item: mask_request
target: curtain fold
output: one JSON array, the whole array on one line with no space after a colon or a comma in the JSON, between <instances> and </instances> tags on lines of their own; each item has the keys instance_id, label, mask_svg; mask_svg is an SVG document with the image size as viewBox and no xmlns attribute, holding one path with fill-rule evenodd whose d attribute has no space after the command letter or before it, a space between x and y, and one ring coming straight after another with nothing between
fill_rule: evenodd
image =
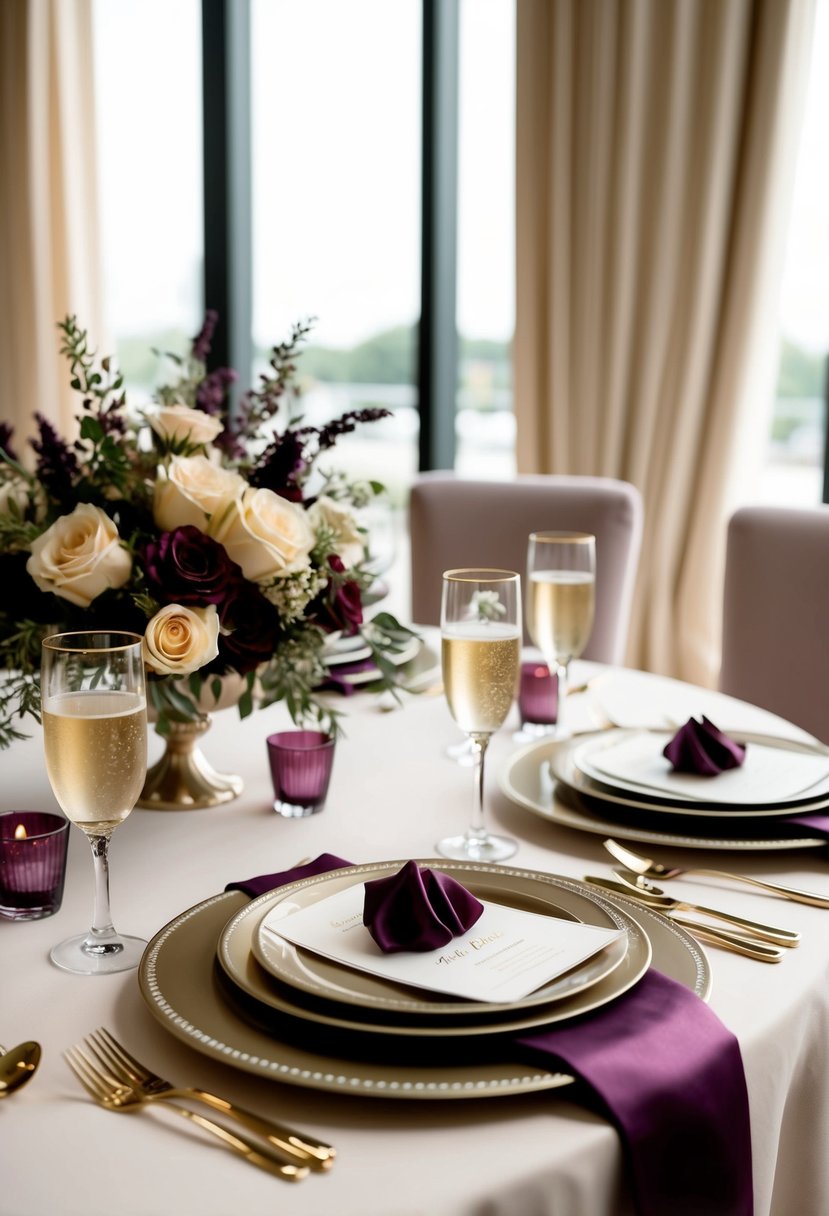
<instances>
[{"instance_id":1,"label":"curtain fold","mask_svg":"<svg viewBox=\"0 0 829 1216\"><path fill-rule=\"evenodd\" d=\"M637 666L711 685L718 670L720 595L730 477L742 427L769 391L773 362L768 358L810 46L814 0L518 0L517 56L515 397L518 470L620 477L635 483L644 497L646 529L627 660Z\"/></svg>"},{"instance_id":2,"label":"curtain fold","mask_svg":"<svg viewBox=\"0 0 829 1216\"><path fill-rule=\"evenodd\" d=\"M102 332L96 167L92 27L92 0L4 0L0 7L0 334L0 416L15 427L15 451L23 458L26 438L33 434L32 414L38 410L67 434L79 402L69 387L66 363L59 354L60 338L56 323L73 312L93 334Z\"/></svg>"}]
</instances>

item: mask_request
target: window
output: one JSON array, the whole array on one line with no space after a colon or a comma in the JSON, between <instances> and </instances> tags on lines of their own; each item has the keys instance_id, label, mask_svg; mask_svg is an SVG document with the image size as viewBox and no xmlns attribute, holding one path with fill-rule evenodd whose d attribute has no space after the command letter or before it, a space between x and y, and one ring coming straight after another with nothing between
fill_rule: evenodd
<instances>
[{"instance_id":1,"label":"window","mask_svg":"<svg viewBox=\"0 0 829 1216\"><path fill-rule=\"evenodd\" d=\"M505 479L515 473L510 346L514 327L514 233L515 7L513 0L461 0L460 31L457 320L459 339L459 385L457 403L457 469L464 475Z\"/></svg>"},{"instance_id":2,"label":"window","mask_svg":"<svg viewBox=\"0 0 829 1216\"><path fill-rule=\"evenodd\" d=\"M381 478L399 501L416 471L418 422L415 380L420 277L421 0L353 0L345 5L339 0L254 0L252 11L253 327L257 351L263 354L301 318L317 317L299 367L305 382L304 412L314 424L351 409L380 405L395 411L392 419L363 427L337 445L338 464L356 476Z\"/></svg>"},{"instance_id":3,"label":"window","mask_svg":"<svg viewBox=\"0 0 829 1216\"><path fill-rule=\"evenodd\" d=\"M101 201L104 313L109 333L91 336L101 353L115 352L129 386L146 397L162 371L151 348L182 351L200 326L203 314L202 154L200 0L96 0L94 8L99 189Z\"/></svg>"},{"instance_id":4,"label":"window","mask_svg":"<svg viewBox=\"0 0 829 1216\"><path fill-rule=\"evenodd\" d=\"M752 500L792 506L811 506L822 502L826 424L827 360L829 356L829 225L825 219L829 192L829 141L825 119L829 109L829 0L818 0L811 67L801 143L799 150L782 290L780 317L781 349L779 372L769 440L763 468L751 495Z\"/></svg>"}]
</instances>

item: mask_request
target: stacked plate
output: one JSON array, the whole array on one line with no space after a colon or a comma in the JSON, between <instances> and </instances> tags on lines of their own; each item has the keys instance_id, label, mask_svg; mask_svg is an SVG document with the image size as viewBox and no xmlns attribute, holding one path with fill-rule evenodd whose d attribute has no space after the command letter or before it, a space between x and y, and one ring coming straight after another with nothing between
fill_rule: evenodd
<instances>
[{"instance_id":1,"label":"stacked plate","mask_svg":"<svg viewBox=\"0 0 829 1216\"><path fill-rule=\"evenodd\" d=\"M349 867L288 885L249 902L239 891L218 895L181 914L151 941L138 976L142 994L151 1011L171 1033L208 1055L260 1075L302 1086L381 1097L449 1098L501 1096L565 1085L571 1077L529 1069L517 1062L510 1036L577 1017L611 1002L636 984L651 963L705 999L711 982L707 961L693 937L664 917L624 900L615 900L576 881L533 871L441 860L422 862L450 874L481 899L549 916L624 931L609 947L521 1000L505 1004L464 1001L406 986L331 961L279 937L279 922L286 917L348 887L398 872L403 861Z\"/></svg>"},{"instance_id":2,"label":"stacked plate","mask_svg":"<svg viewBox=\"0 0 829 1216\"><path fill-rule=\"evenodd\" d=\"M825 838L810 835L804 825L788 823L790 816L829 811L829 754L820 746L752 734L733 735L747 747L743 766L709 777L676 773L662 754L671 732L613 729L596 735L559 741L545 740L515 751L501 773L501 789L514 802L555 823L580 830L638 840L707 848L758 850L824 846Z\"/></svg>"},{"instance_id":3,"label":"stacked plate","mask_svg":"<svg viewBox=\"0 0 829 1216\"><path fill-rule=\"evenodd\" d=\"M350 637L336 636L330 643L324 655L325 663L332 676L339 681L355 686L370 683L378 679L380 674L372 658L372 651L359 634ZM395 652L389 651L385 655L394 666L402 667L413 662L424 648L420 639L414 636L406 646Z\"/></svg>"}]
</instances>

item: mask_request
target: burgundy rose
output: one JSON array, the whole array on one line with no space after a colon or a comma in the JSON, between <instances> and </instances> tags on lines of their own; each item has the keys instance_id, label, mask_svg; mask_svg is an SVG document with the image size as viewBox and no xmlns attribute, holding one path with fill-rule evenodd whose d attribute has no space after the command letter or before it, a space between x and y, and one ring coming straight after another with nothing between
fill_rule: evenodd
<instances>
[{"instance_id":1,"label":"burgundy rose","mask_svg":"<svg viewBox=\"0 0 829 1216\"><path fill-rule=\"evenodd\" d=\"M223 546L191 525L186 525L160 535L157 541L151 541L146 548L146 570L148 583L152 592L164 602L204 606L208 604L222 605L243 580L241 568L230 559Z\"/></svg>"},{"instance_id":2,"label":"burgundy rose","mask_svg":"<svg viewBox=\"0 0 829 1216\"><path fill-rule=\"evenodd\" d=\"M343 576L346 569L341 558L337 555L329 555L328 565L336 577L331 579L318 607L318 622L323 628L331 630L340 630L348 636L355 634L363 620L360 584L356 581Z\"/></svg>"},{"instance_id":3,"label":"burgundy rose","mask_svg":"<svg viewBox=\"0 0 829 1216\"><path fill-rule=\"evenodd\" d=\"M219 610L220 627L218 667L230 667L242 674L246 674L271 657L277 648L281 630L281 623L277 609L250 582L240 582L234 586Z\"/></svg>"}]
</instances>

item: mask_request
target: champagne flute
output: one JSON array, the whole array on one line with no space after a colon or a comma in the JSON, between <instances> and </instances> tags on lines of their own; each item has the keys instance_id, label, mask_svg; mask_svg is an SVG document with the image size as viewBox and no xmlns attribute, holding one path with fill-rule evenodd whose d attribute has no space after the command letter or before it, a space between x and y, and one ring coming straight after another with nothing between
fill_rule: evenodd
<instances>
[{"instance_id":1,"label":"champagne flute","mask_svg":"<svg viewBox=\"0 0 829 1216\"><path fill-rule=\"evenodd\" d=\"M532 640L541 652L551 672L556 672L558 684L558 705L555 735L562 738L566 733L562 723L566 698L570 661L581 655L592 631L595 609L595 538L592 534L543 531L530 534L528 550L528 580L527 627Z\"/></svg>"},{"instance_id":2,"label":"champagne flute","mask_svg":"<svg viewBox=\"0 0 829 1216\"><path fill-rule=\"evenodd\" d=\"M51 959L59 968L79 974L104 974L131 969L138 964L147 943L141 939L117 934L110 913L108 847L111 834L132 810L144 784L147 762L147 722L142 640L138 634L115 631L89 631L53 635L43 640L41 674L42 712L47 773L57 801L69 819L86 833L92 848L95 883L93 923L89 931L66 940L52 948Z\"/></svg>"},{"instance_id":3,"label":"champagne flute","mask_svg":"<svg viewBox=\"0 0 829 1216\"><path fill-rule=\"evenodd\" d=\"M474 761L474 795L472 823L465 834L440 840L435 848L443 856L460 860L487 861L505 860L518 849L515 840L490 834L484 824L484 758L491 735L502 725L516 695L521 647L521 614L520 575L502 570L462 569L444 572L441 615L442 675L449 708L454 720L472 742Z\"/></svg>"}]
</instances>

